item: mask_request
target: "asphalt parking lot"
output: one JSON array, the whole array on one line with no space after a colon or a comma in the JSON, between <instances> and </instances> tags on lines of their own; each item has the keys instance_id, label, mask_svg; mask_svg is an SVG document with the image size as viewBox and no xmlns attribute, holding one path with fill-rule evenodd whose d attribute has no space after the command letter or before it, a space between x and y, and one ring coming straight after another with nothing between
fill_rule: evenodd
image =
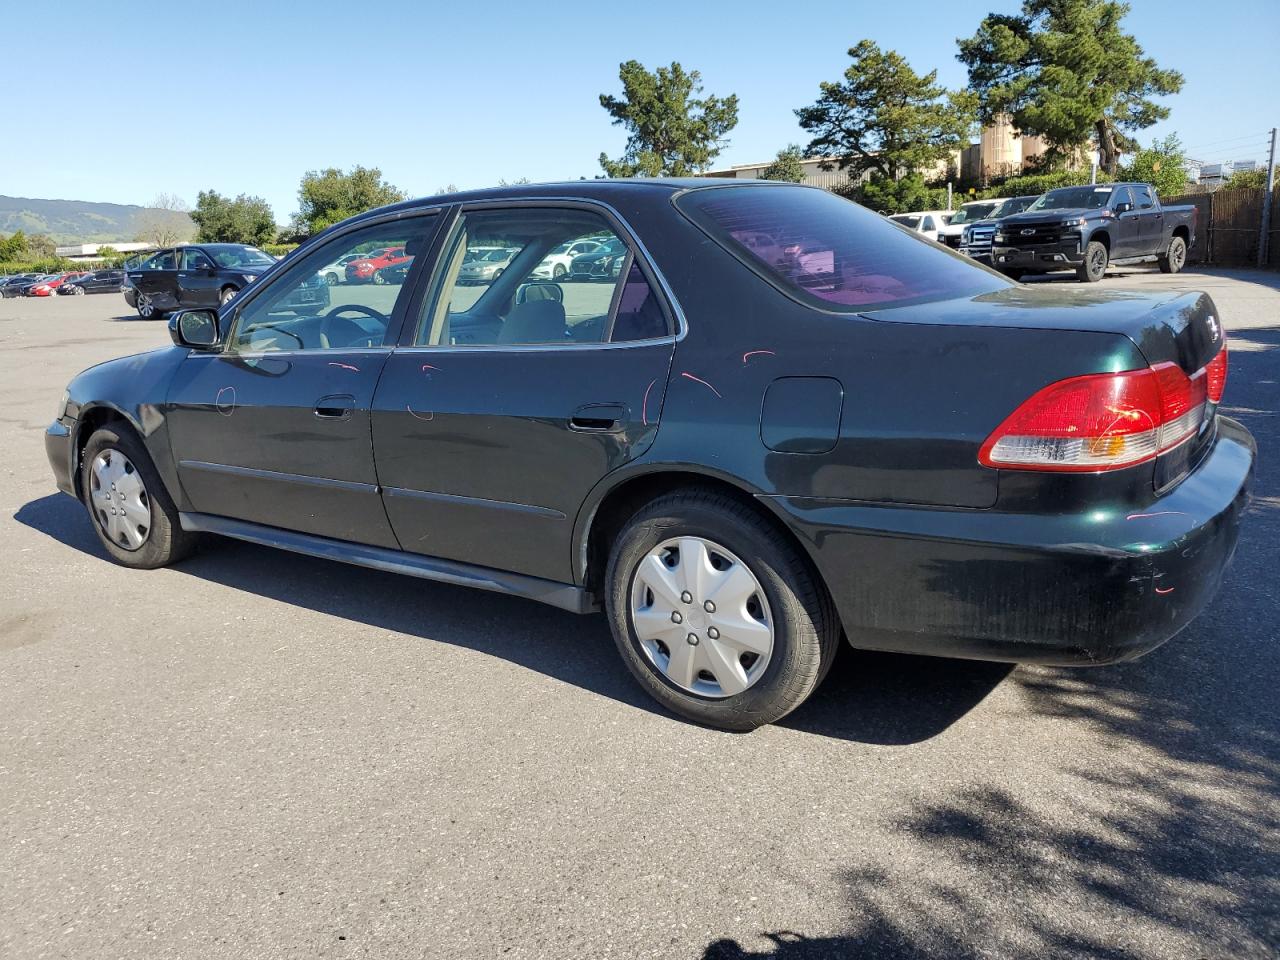
<instances>
[{"instance_id":1,"label":"asphalt parking lot","mask_svg":"<svg viewBox=\"0 0 1280 960\"><path fill-rule=\"evenodd\" d=\"M0 302L0 842L0 958L569 957L755 958L1026 957L1264 958L1280 950L1280 670L1277 653L1280 552L1280 274L1245 271L1187 272L1175 278L1135 268L1112 272L1105 285L1209 290L1233 339L1225 409L1252 429L1261 447L1255 500L1225 589L1204 616L1166 646L1134 664L1074 671L843 652L824 688L784 723L742 736L701 729L662 713L626 675L601 616L580 618L532 603L220 541L173 569L135 573L107 562L78 503L54 490L41 439L67 379L90 363L168 343L163 324L138 320L117 295Z\"/></svg>"}]
</instances>

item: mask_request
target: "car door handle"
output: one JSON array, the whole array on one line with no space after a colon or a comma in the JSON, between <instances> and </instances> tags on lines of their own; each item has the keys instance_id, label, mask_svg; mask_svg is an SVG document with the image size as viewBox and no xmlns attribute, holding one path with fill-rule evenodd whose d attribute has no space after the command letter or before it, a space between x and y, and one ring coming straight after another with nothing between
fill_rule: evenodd
<instances>
[{"instance_id":1,"label":"car door handle","mask_svg":"<svg viewBox=\"0 0 1280 960\"><path fill-rule=\"evenodd\" d=\"M569 429L582 432L608 432L618 430L626 416L627 408L622 404L589 404L578 408L569 419Z\"/></svg>"},{"instance_id":2,"label":"car door handle","mask_svg":"<svg viewBox=\"0 0 1280 960\"><path fill-rule=\"evenodd\" d=\"M315 415L320 418L331 419L348 419L352 414L355 404L354 397L350 395L333 395L320 398L315 407Z\"/></svg>"}]
</instances>

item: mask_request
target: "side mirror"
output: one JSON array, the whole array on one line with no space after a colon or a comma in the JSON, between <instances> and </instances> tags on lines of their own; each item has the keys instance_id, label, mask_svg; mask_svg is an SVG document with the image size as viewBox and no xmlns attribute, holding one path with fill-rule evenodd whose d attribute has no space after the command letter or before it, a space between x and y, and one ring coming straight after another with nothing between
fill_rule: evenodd
<instances>
[{"instance_id":1,"label":"side mirror","mask_svg":"<svg viewBox=\"0 0 1280 960\"><path fill-rule=\"evenodd\" d=\"M1129 202L1123 202L1123 201L1116 204L1115 209L1116 213L1121 214L1131 211L1133 208L1133 204Z\"/></svg>"},{"instance_id":2,"label":"side mirror","mask_svg":"<svg viewBox=\"0 0 1280 960\"><path fill-rule=\"evenodd\" d=\"M521 304L543 300L549 300L559 302L564 302L564 291L560 284L553 282L532 282L521 285L518 289L515 300L516 304Z\"/></svg>"},{"instance_id":3,"label":"side mirror","mask_svg":"<svg viewBox=\"0 0 1280 960\"><path fill-rule=\"evenodd\" d=\"M172 315L169 321L169 330L171 338L176 345L197 349L206 350L220 345L220 334L217 314L214 310L200 309L180 311Z\"/></svg>"}]
</instances>

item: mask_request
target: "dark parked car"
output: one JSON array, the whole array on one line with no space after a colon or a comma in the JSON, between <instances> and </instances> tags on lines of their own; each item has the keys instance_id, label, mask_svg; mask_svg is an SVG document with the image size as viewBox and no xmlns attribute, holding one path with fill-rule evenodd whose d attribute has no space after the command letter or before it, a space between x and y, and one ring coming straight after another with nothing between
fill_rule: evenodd
<instances>
[{"instance_id":1,"label":"dark parked car","mask_svg":"<svg viewBox=\"0 0 1280 960\"><path fill-rule=\"evenodd\" d=\"M1182 269L1195 235L1196 209L1190 205L1162 207L1151 184L1139 183L1110 184L1059 188L1045 193L1023 213L1003 218L992 243L992 264L1015 280L1028 273L1074 269L1080 281L1097 282L1104 277L1108 265L1157 261L1162 272L1175 273Z\"/></svg>"},{"instance_id":2,"label":"dark parked car","mask_svg":"<svg viewBox=\"0 0 1280 960\"><path fill-rule=\"evenodd\" d=\"M57 293L61 295L83 295L89 293L112 293L121 291L125 275L123 270L115 269L109 269L95 272L65 283L58 288Z\"/></svg>"},{"instance_id":3,"label":"dark parked car","mask_svg":"<svg viewBox=\"0 0 1280 960\"><path fill-rule=\"evenodd\" d=\"M617 277L627 253L627 248L621 241L614 239L602 243L598 248L588 253L574 257L570 262L569 280L596 280L609 281Z\"/></svg>"},{"instance_id":4,"label":"dark parked car","mask_svg":"<svg viewBox=\"0 0 1280 960\"><path fill-rule=\"evenodd\" d=\"M0 298L10 298L25 296L25 289L29 286L42 279L42 274L24 274L10 277L0 286Z\"/></svg>"},{"instance_id":5,"label":"dark parked car","mask_svg":"<svg viewBox=\"0 0 1280 960\"><path fill-rule=\"evenodd\" d=\"M129 269L123 290L127 304L136 308L141 317L158 319L168 312L185 307L214 306L228 301L243 288L276 264L275 259L257 248L240 244L215 243L184 246L161 250Z\"/></svg>"},{"instance_id":6,"label":"dark parked car","mask_svg":"<svg viewBox=\"0 0 1280 960\"><path fill-rule=\"evenodd\" d=\"M604 607L620 653L640 684L668 708L705 723L742 730L780 718L805 700L826 673L842 637L857 648L1052 664L1092 664L1134 658L1177 634L1213 597L1235 546L1256 452L1250 433L1219 411L1228 363L1220 312L1205 293L1081 291L1024 287L828 192L799 185L698 180L591 181L440 196L368 212L325 231L223 307L181 311L169 320L174 346L92 367L73 379L45 442L58 488L82 500L104 549L122 565L150 569L180 560L208 532L405 574L527 597L582 613ZM415 258L404 282L348 287L349 302L317 310L296 303L321 266L371 244L398 245ZM532 276L551 249L601 233L626 253L627 268L615 281L564 286ZM468 251L494 245L515 251L506 270L488 286L458 286Z\"/></svg>"},{"instance_id":7,"label":"dark parked car","mask_svg":"<svg viewBox=\"0 0 1280 960\"><path fill-rule=\"evenodd\" d=\"M965 225L962 231L960 248L962 253L980 262L990 264L992 243L997 228L1002 219L1024 211L1036 201L1040 195L1029 195L1006 199L985 218Z\"/></svg>"}]
</instances>

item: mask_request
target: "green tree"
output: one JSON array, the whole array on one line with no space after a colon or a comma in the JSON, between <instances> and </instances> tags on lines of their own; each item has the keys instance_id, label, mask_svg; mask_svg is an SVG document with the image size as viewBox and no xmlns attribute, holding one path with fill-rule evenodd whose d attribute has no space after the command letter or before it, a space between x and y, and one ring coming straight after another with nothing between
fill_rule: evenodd
<instances>
[{"instance_id":1,"label":"green tree","mask_svg":"<svg viewBox=\"0 0 1280 960\"><path fill-rule=\"evenodd\" d=\"M1182 145L1176 134L1171 134L1160 140L1154 140L1150 149L1138 150L1131 161L1119 170L1119 180L1153 183L1159 197L1164 198L1180 195L1186 191L1187 177L1185 166L1186 158Z\"/></svg>"},{"instance_id":2,"label":"green tree","mask_svg":"<svg viewBox=\"0 0 1280 960\"><path fill-rule=\"evenodd\" d=\"M25 244L27 257L33 260L43 260L55 257L56 244L49 235L37 234L26 238Z\"/></svg>"},{"instance_id":3,"label":"green tree","mask_svg":"<svg viewBox=\"0 0 1280 960\"><path fill-rule=\"evenodd\" d=\"M880 49L873 41L863 40L847 52L852 61L840 82L822 82L817 102L795 111L801 127L813 135L806 152L832 159L857 182L869 171L882 179L893 180L911 173L926 173L941 162L947 161L966 143L973 129L977 103L968 92L950 92L936 82L936 70L920 76L898 52Z\"/></svg>"},{"instance_id":4,"label":"green tree","mask_svg":"<svg viewBox=\"0 0 1280 960\"><path fill-rule=\"evenodd\" d=\"M1102 168L1111 175L1117 174L1120 153L1136 148L1131 135L1167 117L1170 111L1152 98L1178 93L1184 80L1178 71L1162 69L1143 49L1134 36L1121 29L1129 5L1113 0L1024 0L1020 15L988 14L972 37L959 40L958 59L968 67L970 86L979 98L981 120L987 122L1007 112L1018 130L1047 138L1053 158L1067 158L1092 137L1100 150Z\"/></svg>"},{"instance_id":5,"label":"green tree","mask_svg":"<svg viewBox=\"0 0 1280 960\"><path fill-rule=\"evenodd\" d=\"M761 172L760 179L798 183L802 182L805 176L802 164L803 155L799 145L792 144L777 152L776 159Z\"/></svg>"},{"instance_id":6,"label":"green tree","mask_svg":"<svg viewBox=\"0 0 1280 960\"><path fill-rule=\"evenodd\" d=\"M198 226L197 240L205 242L226 242L250 244L260 246L271 243L276 237L277 229L273 212L264 199L242 194L231 200L212 190L199 192L195 209L190 217Z\"/></svg>"},{"instance_id":7,"label":"green tree","mask_svg":"<svg viewBox=\"0 0 1280 960\"><path fill-rule=\"evenodd\" d=\"M700 97L702 89L700 72L687 71L677 61L652 73L633 59L620 65L619 74L624 93L622 98L600 94L600 103L613 119L612 124L622 126L629 132L626 146L621 159L611 160L602 152L598 161L608 177L653 176L688 176L706 169L723 148L726 134L736 126L738 117L737 95Z\"/></svg>"},{"instance_id":8,"label":"green tree","mask_svg":"<svg viewBox=\"0 0 1280 960\"><path fill-rule=\"evenodd\" d=\"M19 261L27 258L27 238L22 230L18 230L7 238L0 240L0 261Z\"/></svg>"},{"instance_id":9,"label":"green tree","mask_svg":"<svg viewBox=\"0 0 1280 960\"><path fill-rule=\"evenodd\" d=\"M853 184L837 192L885 215L914 211L943 209L946 202L946 189L927 186L921 174L914 172L895 179L876 172L871 174L866 181Z\"/></svg>"},{"instance_id":10,"label":"green tree","mask_svg":"<svg viewBox=\"0 0 1280 960\"><path fill-rule=\"evenodd\" d=\"M1264 165L1251 170L1234 173L1223 186L1229 189L1251 188L1264 189L1267 185L1268 168ZM1280 184L1280 165L1277 165L1275 182Z\"/></svg>"},{"instance_id":11,"label":"green tree","mask_svg":"<svg viewBox=\"0 0 1280 960\"><path fill-rule=\"evenodd\" d=\"M295 216L295 225L302 234L313 235L336 223L362 212L405 199L404 193L383 179L380 169L356 166L348 174L336 168L307 172L301 180L299 190L299 209Z\"/></svg>"}]
</instances>

